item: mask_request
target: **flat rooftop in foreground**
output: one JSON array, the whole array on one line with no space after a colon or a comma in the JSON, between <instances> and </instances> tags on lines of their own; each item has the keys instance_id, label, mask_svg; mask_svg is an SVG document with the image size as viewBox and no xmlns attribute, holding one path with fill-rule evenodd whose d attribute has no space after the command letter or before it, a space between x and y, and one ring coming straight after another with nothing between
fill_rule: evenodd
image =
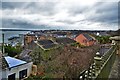
<instances>
[{"instance_id":1,"label":"flat rooftop in foreground","mask_svg":"<svg viewBox=\"0 0 120 80\"><path fill-rule=\"evenodd\" d=\"M9 67L10 68L14 67L27 63L27 62L17 59L7 56L6 58L5 56L5 59Z\"/></svg>"}]
</instances>

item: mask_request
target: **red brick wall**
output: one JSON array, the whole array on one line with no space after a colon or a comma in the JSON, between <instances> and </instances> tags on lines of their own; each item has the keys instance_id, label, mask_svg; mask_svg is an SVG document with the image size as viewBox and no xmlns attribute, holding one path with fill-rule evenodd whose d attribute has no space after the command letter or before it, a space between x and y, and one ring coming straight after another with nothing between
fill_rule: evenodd
<instances>
[{"instance_id":1,"label":"red brick wall","mask_svg":"<svg viewBox=\"0 0 120 80\"><path fill-rule=\"evenodd\" d=\"M25 44L27 44L31 42L31 41L36 39L35 36L25 36Z\"/></svg>"},{"instance_id":2,"label":"red brick wall","mask_svg":"<svg viewBox=\"0 0 120 80\"><path fill-rule=\"evenodd\" d=\"M93 45L95 41L89 41L87 46L89 46Z\"/></svg>"},{"instance_id":3,"label":"red brick wall","mask_svg":"<svg viewBox=\"0 0 120 80\"><path fill-rule=\"evenodd\" d=\"M74 39L82 45L88 45L86 44L82 41L88 40L81 34Z\"/></svg>"},{"instance_id":4,"label":"red brick wall","mask_svg":"<svg viewBox=\"0 0 120 80\"><path fill-rule=\"evenodd\" d=\"M94 39L93 41L89 41L86 39L87 38L83 36L85 35L81 34L74 39L82 45L86 46L90 46L94 44Z\"/></svg>"}]
</instances>

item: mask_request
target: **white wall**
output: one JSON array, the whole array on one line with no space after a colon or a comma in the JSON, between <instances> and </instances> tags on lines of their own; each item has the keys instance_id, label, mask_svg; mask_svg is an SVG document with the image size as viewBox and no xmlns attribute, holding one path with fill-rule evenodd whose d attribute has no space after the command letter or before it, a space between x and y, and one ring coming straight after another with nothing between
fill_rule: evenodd
<instances>
[{"instance_id":1,"label":"white wall","mask_svg":"<svg viewBox=\"0 0 120 80\"><path fill-rule=\"evenodd\" d=\"M2 79L2 70L0 66L0 80Z\"/></svg>"},{"instance_id":2,"label":"white wall","mask_svg":"<svg viewBox=\"0 0 120 80\"><path fill-rule=\"evenodd\" d=\"M11 70L7 69L7 70L2 72L3 79L4 78L8 78L9 75L16 73L16 78L19 78L19 72L23 70L27 69L27 77L31 74L32 68L32 64L34 63L31 62L29 63L15 67L10 69Z\"/></svg>"}]
</instances>

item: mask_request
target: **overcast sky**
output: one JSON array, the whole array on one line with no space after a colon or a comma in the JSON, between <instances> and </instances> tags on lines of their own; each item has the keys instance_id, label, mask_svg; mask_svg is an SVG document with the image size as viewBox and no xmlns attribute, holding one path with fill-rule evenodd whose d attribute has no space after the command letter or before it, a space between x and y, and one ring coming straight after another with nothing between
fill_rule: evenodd
<instances>
[{"instance_id":1,"label":"overcast sky","mask_svg":"<svg viewBox=\"0 0 120 80\"><path fill-rule=\"evenodd\" d=\"M2 28L28 29L67 29L72 30L76 29L85 30L117 30L118 28L118 0L111 0L107 1L107 0L103 2L99 0L89 0L91 1L85 0L48 0L33 0L33 1L31 0L24 2L25 0L17 0L13 2L12 0L4 0L4 3L3 0L0 4L1 5L3 5L0 8L0 16L0 20L2 20Z\"/></svg>"}]
</instances>

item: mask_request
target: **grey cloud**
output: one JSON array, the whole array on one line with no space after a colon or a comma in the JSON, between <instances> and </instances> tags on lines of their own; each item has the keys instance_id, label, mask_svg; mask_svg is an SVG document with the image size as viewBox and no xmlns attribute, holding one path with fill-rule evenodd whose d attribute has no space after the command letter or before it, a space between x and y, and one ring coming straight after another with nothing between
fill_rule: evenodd
<instances>
[{"instance_id":1,"label":"grey cloud","mask_svg":"<svg viewBox=\"0 0 120 80\"><path fill-rule=\"evenodd\" d=\"M116 11L118 7L118 3L116 2L99 2L98 1L99 5L96 5L96 11L97 13L108 12L112 10L113 12L115 10Z\"/></svg>"},{"instance_id":2,"label":"grey cloud","mask_svg":"<svg viewBox=\"0 0 120 80\"><path fill-rule=\"evenodd\" d=\"M61 22L67 24L74 24L76 22L69 20L58 20L55 22Z\"/></svg>"},{"instance_id":3,"label":"grey cloud","mask_svg":"<svg viewBox=\"0 0 120 80\"><path fill-rule=\"evenodd\" d=\"M53 2L32 2L29 4L24 8L32 10L31 11L31 13L37 13L45 15L51 15L55 14L56 10L55 11L55 7L57 3Z\"/></svg>"},{"instance_id":4,"label":"grey cloud","mask_svg":"<svg viewBox=\"0 0 120 80\"><path fill-rule=\"evenodd\" d=\"M23 6L26 6L24 5L30 3L28 2L2 2L2 9L12 9L19 8L23 8Z\"/></svg>"},{"instance_id":5,"label":"grey cloud","mask_svg":"<svg viewBox=\"0 0 120 80\"><path fill-rule=\"evenodd\" d=\"M2 2L0 2L0 9L2 9Z\"/></svg>"},{"instance_id":6,"label":"grey cloud","mask_svg":"<svg viewBox=\"0 0 120 80\"><path fill-rule=\"evenodd\" d=\"M80 5L76 6L78 5L70 7L68 11L70 14L70 15L74 16L78 14L81 14L88 10L88 6L78 6Z\"/></svg>"},{"instance_id":7,"label":"grey cloud","mask_svg":"<svg viewBox=\"0 0 120 80\"><path fill-rule=\"evenodd\" d=\"M94 5L93 8L94 10L95 8L95 14L93 16L89 16L88 19L88 20L96 22L108 23L109 24L117 23L118 17L118 6L116 2L108 2L100 3L102 2L98 3L96 4L98 5Z\"/></svg>"},{"instance_id":8,"label":"grey cloud","mask_svg":"<svg viewBox=\"0 0 120 80\"><path fill-rule=\"evenodd\" d=\"M9 28L15 29L13 28L20 29L31 30L29 29L34 30L39 29L37 30L41 29L45 30L45 29L49 30L50 29L66 29L62 26L54 26L46 25L41 23L40 25L36 25L32 23L28 23L28 22L22 20L8 19L2 19L2 28L7 28L11 29Z\"/></svg>"},{"instance_id":9,"label":"grey cloud","mask_svg":"<svg viewBox=\"0 0 120 80\"><path fill-rule=\"evenodd\" d=\"M116 24L118 20L118 3L116 2L99 2L95 4L90 6L73 5L71 4L72 5L64 9L67 9L68 13L67 14L69 15L68 18L72 16L73 17L79 14L86 14L89 16L84 16L87 18L83 21L79 21L65 20L59 20L55 22L62 22L62 23L71 25L76 23L85 24L90 21L91 22L95 23L97 22L109 24ZM22 8L24 11L24 9L28 9L30 12L26 14L37 14L35 13L42 15L47 16L45 17L50 16L52 16L56 14L61 11L57 11L57 7L55 6L60 5L58 4L60 3L52 1L54 2L3 2L2 5L2 9L8 9L12 11L13 9L18 8L18 9ZM31 23L25 22L21 20L17 20L16 22L12 22L12 20L4 20L3 18L3 27L8 27L8 26L12 28L12 27L19 28L29 28L27 29L31 28L34 29L32 28L38 29L36 28L41 29L48 29L55 28L50 26L44 25L42 25L42 22L40 25L36 25ZM93 11L94 11L96 12L91 15L92 14L88 14ZM41 20L39 19L35 19L39 21ZM66 5L62 5L63 7ZM86 23L84 23L85 21Z\"/></svg>"},{"instance_id":10,"label":"grey cloud","mask_svg":"<svg viewBox=\"0 0 120 80\"><path fill-rule=\"evenodd\" d=\"M54 8L57 3L53 1L54 2L2 2L2 9L8 9L12 10L18 8L19 9L23 8L21 9L29 9L31 12L31 14L36 13L42 14L45 15L53 15L55 12L56 11L55 8Z\"/></svg>"},{"instance_id":11,"label":"grey cloud","mask_svg":"<svg viewBox=\"0 0 120 80\"><path fill-rule=\"evenodd\" d=\"M72 6L68 9L69 14L73 16L80 14L86 14L86 12L88 17L86 17L86 19L87 21L91 21L95 23L96 22L104 23L109 24L116 24L118 21L118 3L116 2L98 2L96 3L92 6L87 7L89 6L82 6L78 5ZM89 11L90 12L94 10L96 12L91 15L89 15Z\"/></svg>"},{"instance_id":12,"label":"grey cloud","mask_svg":"<svg viewBox=\"0 0 120 80\"><path fill-rule=\"evenodd\" d=\"M18 20L12 19L3 19L2 22L2 27L5 28L16 28L20 29L18 28L23 29L39 29L37 28L42 29L48 29L49 27L42 25L37 25L30 23L29 23L25 21Z\"/></svg>"}]
</instances>

